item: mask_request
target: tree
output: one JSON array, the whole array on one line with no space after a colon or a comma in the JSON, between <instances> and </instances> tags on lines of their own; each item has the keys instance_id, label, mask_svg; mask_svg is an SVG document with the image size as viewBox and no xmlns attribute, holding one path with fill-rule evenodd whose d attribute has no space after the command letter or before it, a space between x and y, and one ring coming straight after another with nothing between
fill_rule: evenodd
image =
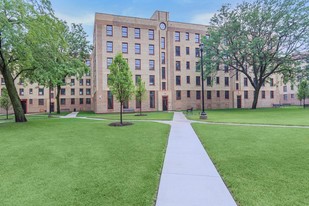
<instances>
[{"instance_id":1,"label":"tree","mask_svg":"<svg viewBox=\"0 0 309 206\"><path fill-rule=\"evenodd\" d=\"M0 107L6 110L6 119L8 119L8 112L12 104L11 103L8 93L6 88L3 88L1 93L0 100Z\"/></svg>"},{"instance_id":2,"label":"tree","mask_svg":"<svg viewBox=\"0 0 309 206\"><path fill-rule=\"evenodd\" d=\"M142 116L142 100L144 99L146 91L145 84L146 83L142 81L141 78L138 78L138 79L135 92L136 96L136 101L139 101L140 105L140 116Z\"/></svg>"},{"instance_id":3,"label":"tree","mask_svg":"<svg viewBox=\"0 0 309 206\"><path fill-rule=\"evenodd\" d=\"M307 80L304 80L299 84L297 93L297 97L301 102L303 99L303 106L305 109L306 104L305 101L307 97L308 99L309 95L309 85Z\"/></svg>"},{"instance_id":4,"label":"tree","mask_svg":"<svg viewBox=\"0 0 309 206\"><path fill-rule=\"evenodd\" d=\"M110 69L110 73L108 77L108 85L112 93L120 104L120 125L123 125L122 117L123 103L130 100L132 96L134 93L134 86L132 78L132 74L128 65L128 64L124 58L123 58L121 53L117 54L113 62L110 66L109 69Z\"/></svg>"},{"instance_id":5,"label":"tree","mask_svg":"<svg viewBox=\"0 0 309 206\"><path fill-rule=\"evenodd\" d=\"M203 42L205 46L205 63L206 73L215 73L219 69L219 65L227 65L230 71L242 73L247 78L254 89L254 99L252 103L252 109L256 109L260 90L263 84L268 81L271 75L280 75L285 81L291 80L297 76L297 71L298 61L308 57L309 54L305 52L309 45L309 23L308 0L257 0L252 3L245 2L232 9L227 5L223 6L217 15L216 13L211 20L212 27L209 30L209 36L203 37Z\"/></svg>"},{"instance_id":6,"label":"tree","mask_svg":"<svg viewBox=\"0 0 309 206\"><path fill-rule=\"evenodd\" d=\"M17 78L22 76L29 72L32 72L44 64L45 59L43 58L48 54L53 55L50 50L50 46L54 39L54 37L59 37L55 34L56 28L55 19L49 0L0 0L0 52L0 71L5 81L5 83L13 108L16 122L27 122L14 82Z\"/></svg>"}]
</instances>

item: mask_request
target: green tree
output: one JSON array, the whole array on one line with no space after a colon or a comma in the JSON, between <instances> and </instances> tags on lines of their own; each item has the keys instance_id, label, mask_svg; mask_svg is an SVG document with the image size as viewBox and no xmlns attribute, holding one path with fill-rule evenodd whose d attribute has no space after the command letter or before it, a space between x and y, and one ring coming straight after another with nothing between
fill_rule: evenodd
<instances>
[{"instance_id":1,"label":"green tree","mask_svg":"<svg viewBox=\"0 0 309 206\"><path fill-rule=\"evenodd\" d=\"M3 88L1 93L0 100L0 107L6 110L6 119L8 119L8 112L12 105L9 97L8 92L6 88Z\"/></svg>"},{"instance_id":2,"label":"green tree","mask_svg":"<svg viewBox=\"0 0 309 206\"><path fill-rule=\"evenodd\" d=\"M308 99L309 95L309 85L307 80L303 80L298 86L297 97L301 102L303 99L303 107L305 108L306 103L305 101L307 97Z\"/></svg>"},{"instance_id":3,"label":"green tree","mask_svg":"<svg viewBox=\"0 0 309 206\"><path fill-rule=\"evenodd\" d=\"M112 93L120 104L120 124L123 125L122 117L123 105L124 102L129 101L134 93L134 86L132 78L132 74L127 62L126 61L122 56L121 52L120 54L117 54L113 62L110 66L109 69L110 69L110 73L108 77L108 86Z\"/></svg>"},{"instance_id":4,"label":"green tree","mask_svg":"<svg viewBox=\"0 0 309 206\"><path fill-rule=\"evenodd\" d=\"M136 101L139 101L140 105L140 117L142 114L142 101L145 97L146 89L145 84L146 83L142 81L141 78L138 78L138 80L136 86L135 93L136 97Z\"/></svg>"},{"instance_id":5,"label":"green tree","mask_svg":"<svg viewBox=\"0 0 309 206\"><path fill-rule=\"evenodd\" d=\"M210 35L203 38L203 42L205 46L205 63L206 73L214 73L221 68L217 65L227 65L230 71L242 73L247 78L254 89L254 99L252 103L252 109L256 109L260 90L263 84L268 81L271 75L276 74L282 76L285 81L293 79L297 74L298 61L308 57L308 53L302 53L309 47L309 13L308 0L257 0L251 3L245 2L233 9L228 5L223 6L219 12L211 20L212 27L208 30ZM297 55L301 53L306 55Z\"/></svg>"}]
</instances>

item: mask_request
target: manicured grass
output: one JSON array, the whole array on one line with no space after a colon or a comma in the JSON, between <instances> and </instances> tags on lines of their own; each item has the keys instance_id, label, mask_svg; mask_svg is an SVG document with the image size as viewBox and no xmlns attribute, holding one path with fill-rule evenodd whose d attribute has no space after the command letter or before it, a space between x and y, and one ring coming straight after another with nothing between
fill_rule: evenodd
<instances>
[{"instance_id":1,"label":"manicured grass","mask_svg":"<svg viewBox=\"0 0 309 206\"><path fill-rule=\"evenodd\" d=\"M309 188L309 160L308 156L309 150L309 129L274 128L237 126L210 125L195 123L192 125L231 192L234 197L240 206L271 206L275 205L286 206L309 205L309 198L308 194Z\"/></svg>"},{"instance_id":2,"label":"manicured grass","mask_svg":"<svg viewBox=\"0 0 309 206\"><path fill-rule=\"evenodd\" d=\"M108 127L108 121L98 121L78 119L68 119L48 118L36 119L32 118L29 122L21 124L12 123L0 124L0 152L0 199L1 205L121 205L153 205L157 190L170 126L158 123L138 122L131 126L123 127Z\"/></svg>"},{"instance_id":3,"label":"manicured grass","mask_svg":"<svg viewBox=\"0 0 309 206\"><path fill-rule=\"evenodd\" d=\"M205 121L214 122L223 122L236 123L259 124L269 124L292 125L309 125L309 109L304 109L300 107L287 107L285 108L269 108L252 110L250 109L233 109L211 110L207 110L208 119ZM193 114L188 113L184 112L187 118L193 120L199 120L199 111L194 111Z\"/></svg>"},{"instance_id":4,"label":"manicured grass","mask_svg":"<svg viewBox=\"0 0 309 206\"><path fill-rule=\"evenodd\" d=\"M172 120L173 118L173 112L142 112L142 114L146 114L146 116L135 116L136 114L140 114L138 113L124 113L123 116L123 120ZM111 120L119 120L120 118L119 113L105 114L96 114L92 112L80 112L78 115L78 117L84 117L99 118Z\"/></svg>"}]
</instances>

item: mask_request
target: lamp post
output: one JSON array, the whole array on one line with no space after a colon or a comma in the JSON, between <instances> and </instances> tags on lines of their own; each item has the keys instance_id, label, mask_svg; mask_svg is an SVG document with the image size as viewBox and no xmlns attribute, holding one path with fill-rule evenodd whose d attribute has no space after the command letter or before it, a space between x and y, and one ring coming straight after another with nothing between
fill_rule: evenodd
<instances>
[{"instance_id":1,"label":"lamp post","mask_svg":"<svg viewBox=\"0 0 309 206\"><path fill-rule=\"evenodd\" d=\"M200 115L200 119L207 119L207 115L204 108L205 108L204 105L204 79L203 64L203 54L204 44L202 43L198 46L200 47L201 57L201 65L200 63L201 67L200 65L201 72L202 88L202 111Z\"/></svg>"}]
</instances>

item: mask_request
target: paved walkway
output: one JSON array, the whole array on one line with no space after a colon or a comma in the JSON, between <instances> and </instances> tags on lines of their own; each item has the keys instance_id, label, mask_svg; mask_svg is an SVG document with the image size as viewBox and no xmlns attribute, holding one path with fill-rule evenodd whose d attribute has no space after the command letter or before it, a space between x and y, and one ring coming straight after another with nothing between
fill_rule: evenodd
<instances>
[{"instance_id":1,"label":"paved walkway","mask_svg":"<svg viewBox=\"0 0 309 206\"><path fill-rule=\"evenodd\" d=\"M65 116L61 116L61 118L76 118L78 113L79 112L74 112L70 113Z\"/></svg>"},{"instance_id":2,"label":"paved walkway","mask_svg":"<svg viewBox=\"0 0 309 206\"><path fill-rule=\"evenodd\" d=\"M235 206L236 204L213 164L190 124L190 123L181 112L175 112L170 133L168 144L161 177L157 199L156 206L222 206Z\"/></svg>"}]
</instances>

